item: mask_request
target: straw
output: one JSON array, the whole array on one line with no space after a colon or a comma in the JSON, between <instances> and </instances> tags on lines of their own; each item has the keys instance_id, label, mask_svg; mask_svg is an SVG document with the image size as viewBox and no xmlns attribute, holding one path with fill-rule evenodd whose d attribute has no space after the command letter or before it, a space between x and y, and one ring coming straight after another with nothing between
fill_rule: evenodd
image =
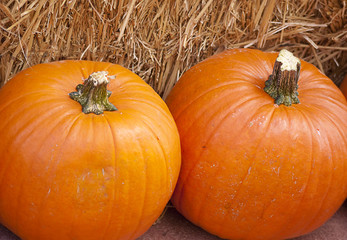
<instances>
[{"instance_id":1,"label":"straw","mask_svg":"<svg viewBox=\"0 0 347 240\"><path fill-rule=\"evenodd\" d=\"M256 48L265 51L278 51L284 47L299 57L315 65L338 85L347 72L347 0L303 0L299 1L279 0L221 0L217 1L207 0L196 1L178 0L59 0L2 0L0 6L0 87L4 84L15 74L21 70L39 63L68 59L84 59L96 61L105 61L120 64L138 74L156 90L164 99L181 75L192 66L214 54L230 48Z\"/></svg>"}]
</instances>

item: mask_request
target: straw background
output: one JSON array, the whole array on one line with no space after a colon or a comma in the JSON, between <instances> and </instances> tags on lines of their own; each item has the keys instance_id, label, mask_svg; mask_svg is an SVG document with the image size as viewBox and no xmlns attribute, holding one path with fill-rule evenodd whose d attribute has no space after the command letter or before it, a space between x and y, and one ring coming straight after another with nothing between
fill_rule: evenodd
<instances>
[{"instance_id":1,"label":"straw background","mask_svg":"<svg viewBox=\"0 0 347 240\"><path fill-rule=\"evenodd\" d=\"M277 51L283 48L293 51L295 55L315 65L338 85L347 71L347 0L195 0L25 0L0 0L0 86L4 85L16 72L39 63L67 59L82 59L98 61L107 61L123 65L142 77L147 82L164 98L178 79L187 69L211 55L229 48L256 48L266 51Z\"/></svg>"}]
</instances>

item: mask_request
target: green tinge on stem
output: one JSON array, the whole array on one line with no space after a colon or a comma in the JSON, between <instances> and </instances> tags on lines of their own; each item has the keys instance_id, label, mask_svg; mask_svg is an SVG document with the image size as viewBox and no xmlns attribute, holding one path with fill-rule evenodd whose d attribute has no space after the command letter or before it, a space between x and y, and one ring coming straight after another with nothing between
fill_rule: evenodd
<instances>
[{"instance_id":1,"label":"green tinge on stem","mask_svg":"<svg viewBox=\"0 0 347 240\"><path fill-rule=\"evenodd\" d=\"M105 111L115 111L118 109L111 103L110 103L108 99L111 94L111 92L107 90L107 85L109 82L107 78L107 71L101 71L99 72L94 72L85 80L83 84L79 84L76 88L77 92L72 92L69 94L70 98L80 103L81 104L83 113L87 114L89 113L93 113L98 115L103 113Z\"/></svg>"}]
</instances>

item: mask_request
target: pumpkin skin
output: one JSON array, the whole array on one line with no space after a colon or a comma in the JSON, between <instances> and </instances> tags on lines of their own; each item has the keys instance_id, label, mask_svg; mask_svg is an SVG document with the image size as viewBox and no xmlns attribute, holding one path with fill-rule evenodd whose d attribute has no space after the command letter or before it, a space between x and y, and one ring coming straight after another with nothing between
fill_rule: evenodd
<instances>
[{"instance_id":1,"label":"pumpkin skin","mask_svg":"<svg viewBox=\"0 0 347 240\"><path fill-rule=\"evenodd\" d=\"M312 65L302 61L298 92L301 103L288 106L274 104L274 100L263 90L265 83L272 71L277 54L248 49L232 49L211 57L193 67L183 74L166 99L169 108L176 122L181 137L182 161L181 172L171 201L178 211L193 223L224 239L287 239L308 233L319 227L336 212L347 196L347 101L331 80L322 74Z\"/></svg>"},{"instance_id":2,"label":"pumpkin skin","mask_svg":"<svg viewBox=\"0 0 347 240\"><path fill-rule=\"evenodd\" d=\"M0 90L0 138L0 222L24 240L53 240L78 239L89 240L112 239L135 239L146 231L160 215L171 196L178 177L180 166L180 144L176 125L165 103L150 86L134 73L118 65L108 63L85 61L63 61L37 65L20 72ZM82 113L80 104L69 97L71 91L94 71L108 71L110 75L116 75L115 79L110 81L108 88L112 93L109 99L119 110L99 115Z\"/></svg>"},{"instance_id":3,"label":"pumpkin skin","mask_svg":"<svg viewBox=\"0 0 347 240\"><path fill-rule=\"evenodd\" d=\"M340 88L345 97L347 98L347 75L346 75L340 86Z\"/></svg>"}]
</instances>

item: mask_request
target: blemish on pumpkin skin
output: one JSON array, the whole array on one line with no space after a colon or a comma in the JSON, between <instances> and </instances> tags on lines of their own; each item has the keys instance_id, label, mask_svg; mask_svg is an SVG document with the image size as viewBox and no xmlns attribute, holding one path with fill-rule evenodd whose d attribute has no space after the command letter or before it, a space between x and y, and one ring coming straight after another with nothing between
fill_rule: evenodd
<instances>
[{"instance_id":1,"label":"blemish on pumpkin skin","mask_svg":"<svg viewBox=\"0 0 347 240\"><path fill-rule=\"evenodd\" d=\"M277 175L279 176L280 168L281 167L275 168L274 166L273 170L276 174Z\"/></svg>"},{"instance_id":2,"label":"blemish on pumpkin skin","mask_svg":"<svg viewBox=\"0 0 347 240\"><path fill-rule=\"evenodd\" d=\"M249 175L251 171L251 169L253 167L249 167L248 172Z\"/></svg>"}]
</instances>

